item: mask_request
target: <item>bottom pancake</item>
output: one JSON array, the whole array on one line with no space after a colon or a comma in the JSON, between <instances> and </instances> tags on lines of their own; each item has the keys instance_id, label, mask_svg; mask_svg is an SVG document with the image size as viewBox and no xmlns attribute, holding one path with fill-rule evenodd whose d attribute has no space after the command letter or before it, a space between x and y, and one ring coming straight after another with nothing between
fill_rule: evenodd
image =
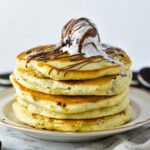
<instances>
[{"instance_id":1,"label":"bottom pancake","mask_svg":"<svg viewBox=\"0 0 150 150\"><path fill-rule=\"evenodd\" d=\"M16 96L18 102L23 105L26 106L27 109L32 113L38 114L44 116L51 118L62 119L89 119L102 117L112 115L120 112L124 110L128 107L129 103L129 99L127 98L122 99L122 101L118 104L114 106L110 107L104 107L97 109L89 111L79 113L67 114L57 113L53 111L51 111L47 109L45 109L36 105L36 104L29 102L28 101Z\"/></svg>"},{"instance_id":2,"label":"bottom pancake","mask_svg":"<svg viewBox=\"0 0 150 150\"><path fill-rule=\"evenodd\" d=\"M54 119L46 117L36 114L29 112L25 106L18 103L19 102L14 102L16 103L13 103L13 109L18 119L22 122L28 125L32 126L36 128L43 128L51 130L64 131L76 132L78 131L83 132L87 132L96 131L105 130L122 125L123 124L130 120L132 116L132 107L130 106L125 110L121 112L114 115L99 118L95 119L88 119L84 120L80 119L76 120L72 120Z\"/></svg>"}]
</instances>

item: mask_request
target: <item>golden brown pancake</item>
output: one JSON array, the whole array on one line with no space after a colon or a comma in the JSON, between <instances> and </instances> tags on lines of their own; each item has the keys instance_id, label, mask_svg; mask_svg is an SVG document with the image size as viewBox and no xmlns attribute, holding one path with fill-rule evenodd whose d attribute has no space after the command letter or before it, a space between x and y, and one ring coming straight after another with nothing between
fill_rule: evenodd
<instances>
[{"instance_id":1,"label":"golden brown pancake","mask_svg":"<svg viewBox=\"0 0 150 150\"><path fill-rule=\"evenodd\" d=\"M105 60L101 57L96 57L84 58L80 60L78 60L78 54L77 56L71 55L67 53L58 52L57 56L60 56L55 59L55 56L51 54L46 57L45 55L39 58L31 57L34 59L29 59L31 56L40 54L44 52L48 52L52 50L57 46L54 45L47 45L43 46L39 46L32 49L24 52L17 56L17 66L20 66L25 68L27 67L34 70L39 71L39 72L47 77L51 78L55 80L80 80L93 79L108 75L120 74L122 69L121 70L121 66L107 61ZM127 54L123 51L115 47L113 48L108 50L107 54L111 55L112 53L118 55L113 57L116 60L125 64L124 69L125 71L129 70L131 63L131 61Z\"/></svg>"},{"instance_id":2,"label":"golden brown pancake","mask_svg":"<svg viewBox=\"0 0 150 150\"><path fill-rule=\"evenodd\" d=\"M21 98L16 95L15 97L19 103L27 107L28 111L30 111L32 113L37 114L51 118L60 119L90 119L102 117L106 116L113 115L120 112L124 110L128 107L129 103L129 99L128 98L124 98L120 103L114 106L110 107L104 107L93 110L80 113L67 114L57 113L53 111L48 110L36 105L33 103L29 102L24 99Z\"/></svg>"},{"instance_id":3,"label":"golden brown pancake","mask_svg":"<svg viewBox=\"0 0 150 150\"><path fill-rule=\"evenodd\" d=\"M102 77L96 79L86 80L74 80L66 81L68 80L62 81L58 81L48 78L44 76L38 72L33 70L28 69L30 68L25 68L17 67L15 70L14 75L17 81L24 86L32 90L37 91L48 94L59 95L104 95L102 96L107 95L105 96L115 95L120 93L129 87L129 85L131 81L132 75L131 71L126 72L127 76L115 75L114 75Z\"/></svg>"}]
</instances>

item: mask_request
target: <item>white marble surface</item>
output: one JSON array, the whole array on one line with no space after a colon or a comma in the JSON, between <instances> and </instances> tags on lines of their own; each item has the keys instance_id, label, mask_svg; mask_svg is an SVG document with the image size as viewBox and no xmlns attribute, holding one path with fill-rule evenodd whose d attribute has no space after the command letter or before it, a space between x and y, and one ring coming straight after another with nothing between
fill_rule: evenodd
<instances>
[{"instance_id":1,"label":"white marble surface","mask_svg":"<svg viewBox=\"0 0 150 150\"><path fill-rule=\"evenodd\" d=\"M4 127L0 125L0 140L2 141L3 149L1 150L73 150L81 146L82 145L84 145L84 143L74 143L76 144L66 143L56 142L46 141L30 137L19 131L6 127Z\"/></svg>"},{"instance_id":2,"label":"white marble surface","mask_svg":"<svg viewBox=\"0 0 150 150\"><path fill-rule=\"evenodd\" d=\"M74 143L76 144L66 143L56 142L46 141L30 137L19 131L9 128L1 126L0 127L0 140L2 141L3 149L1 150L68 150L73 150L82 145L80 144L82 143Z\"/></svg>"}]
</instances>

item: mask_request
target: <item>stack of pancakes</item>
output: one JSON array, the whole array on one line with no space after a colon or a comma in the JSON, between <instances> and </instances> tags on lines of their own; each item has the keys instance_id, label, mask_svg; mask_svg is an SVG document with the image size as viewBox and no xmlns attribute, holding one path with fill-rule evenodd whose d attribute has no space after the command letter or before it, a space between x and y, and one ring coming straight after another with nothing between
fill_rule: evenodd
<instances>
[{"instance_id":1,"label":"stack of pancakes","mask_svg":"<svg viewBox=\"0 0 150 150\"><path fill-rule=\"evenodd\" d=\"M130 120L132 116L132 109L128 97L127 97L132 74L130 70L131 61L125 52L116 48L112 48L106 53L110 54L114 53L115 54L121 53L121 55L114 55L114 59L123 63L124 63L124 67L125 75L120 74L122 70L121 66L107 61L101 57L91 57L90 61L89 58L78 59L78 55L71 56L67 53L57 52L57 59L52 53L46 57L42 53L54 51L55 45L48 45L46 46L40 46L24 52L17 56L17 66L14 72L10 77L16 92L15 96L17 100L13 105L14 112L20 121L28 125L39 128L62 131L70 131L74 132L78 131L83 132L104 130L119 126Z\"/></svg>"}]
</instances>

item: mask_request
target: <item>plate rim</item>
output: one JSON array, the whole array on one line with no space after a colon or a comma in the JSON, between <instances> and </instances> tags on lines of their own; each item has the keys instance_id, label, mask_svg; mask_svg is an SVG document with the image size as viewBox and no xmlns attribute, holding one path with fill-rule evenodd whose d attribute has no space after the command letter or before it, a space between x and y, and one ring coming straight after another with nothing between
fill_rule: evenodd
<instances>
[{"instance_id":1,"label":"plate rim","mask_svg":"<svg viewBox=\"0 0 150 150\"><path fill-rule=\"evenodd\" d=\"M102 133L105 134L117 132L123 132L129 130L127 129L131 130L135 128L139 127L150 122L150 115L147 119L142 121L136 122L134 124L123 126L121 126L109 129L97 131L87 132L74 132L58 131L52 130L38 129L31 127L27 127L19 125L15 125L10 123L5 122L5 118L0 119L0 124L5 126L13 128L19 130L29 132L40 133L45 134L49 134L47 133L51 134L55 133L56 134L60 134L67 135L65 134L78 135L85 135L91 133L89 134L93 133L94 135ZM150 94L149 92L144 90L145 89L141 89L134 87L130 87L130 89L134 89L144 93L145 94L147 94L150 98ZM8 87L10 88L7 88L0 90L0 94L14 89L13 87Z\"/></svg>"}]
</instances>

